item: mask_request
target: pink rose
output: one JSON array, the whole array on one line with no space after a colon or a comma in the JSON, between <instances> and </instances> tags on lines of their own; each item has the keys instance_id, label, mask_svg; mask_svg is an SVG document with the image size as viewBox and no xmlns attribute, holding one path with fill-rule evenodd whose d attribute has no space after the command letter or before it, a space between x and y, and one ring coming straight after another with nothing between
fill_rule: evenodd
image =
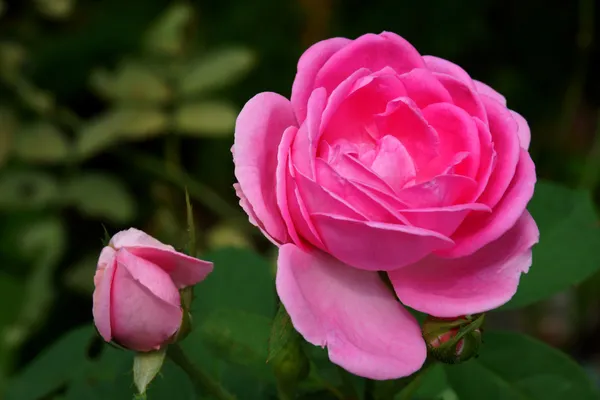
<instances>
[{"instance_id":1,"label":"pink rose","mask_svg":"<svg viewBox=\"0 0 600 400\"><path fill-rule=\"evenodd\" d=\"M102 250L94 279L95 289L93 296L93 314L96 327L103 338L108 342L112 340L123 346L136 351L148 351L160 348L165 343L179 330L183 315L179 289L196 284L204 279L212 270L212 263L200 260L175 251L173 247L162 243L141 231L132 228L114 235L110 241L109 245Z\"/></svg>"},{"instance_id":2,"label":"pink rose","mask_svg":"<svg viewBox=\"0 0 600 400\"><path fill-rule=\"evenodd\" d=\"M313 345L327 346L331 361L358 375L374 379L393 379L418 371L426 357L426 348L417 322L401 304L440 318L488 311L505 303L515 294L520 276L531 264L531 247L539 240L538 228L525 208L533 193L536 178L534 165L528 153L530 131L524 118L507 108L505 98L449 61L419 54L405 39L386 31L379 35L367 34L356 39L334 38L314 44L300 58L290 101L275 93L260 93L246 104L237 121L233 151L238 196L251 221L279 246L277 291L296 329ZM376 271L387 271L399 303Z\"/></svg>"}]
</instances>

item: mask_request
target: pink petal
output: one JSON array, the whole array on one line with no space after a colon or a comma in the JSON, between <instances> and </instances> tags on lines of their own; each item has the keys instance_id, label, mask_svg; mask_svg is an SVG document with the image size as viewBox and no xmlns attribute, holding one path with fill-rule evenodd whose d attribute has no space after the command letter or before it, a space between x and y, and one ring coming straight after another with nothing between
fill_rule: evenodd
<instances>
[{"instance_id":1,"label":"pink petal","mask_svg":"<svg viewBox=\"0 0 600 400\"><path fill-rule=\"evenodd\" d=\"M132 350L141 351L149 351L157 349L175 334L181 324L182 314L181 308L165 301L156 295L148 288L134 278L125 265L119 262L115 274L112 289L112 303L111 316L113 336L118 343Z\"/></svg>"},{"instance_id":2,"label":"pink petal","mask_svg":"<svg viewBox=\"0 0 600 400\"><path fill-rule=\"evenodd\" d=\"M198 259L173 250L166 250L150 247L128 247L127 250L134 255L158 266L168 273L175 285L179 288L183 288L188 286L192 286L204 280L209 273L213 271L213 263Z\"/></svg>"},{"instance_id":3,"label":"pink petal","mask_svg":"<svg viewBox=\"0 0 600 400\"><path fill-rule=\"evenodd\" d=\"M106 256L110 253L103 250L104 257L101 256L102 261L99 265L94 277L95 289L93 293L93 307L92 311L95 324L100 334L106 342L112 341L111 314L111 296L114 276L116 268L116 258L113 250L109 260Z\"/></svg>"},{"instance_id":4,"label":"pink petal","mask_svg":"<svg viewBox=\"0 0 600 400\"><path fill-rule=\"evenodd\" d=\"M474 196L477 199L484 191L489 181L489 179L494 169L496 161L496 155L492 141L491 134L487 125L477 118L473 118L477 127L480 146L480 160L479 169L476 180L478 184L478 188Z\"/></svg>"},{"instance_id":5,"label":"pink petal","mask_svg":"<svg viewBox=\"0 0 600 400\"><path fill-rule=\"evenodd\" d=\"M317 173L317 178L316 183L334 194L345 203L367 219L385 222L392 222L397 221L397 217L392 210L390 210L381 204L364 192L351 182L337 174L334 169L321 159L316 159ZM309 206L309 212L313 213ZM305 202L308 201L305 197Z\"/></svg>"},{"instance_id":6,"label":"pink petal","mask_svg":"<svg viewBox=\"0 0 600 400\"><path fill-rule=\"evenodd\" d=\"M506 106L507 102L505 97L501 94L486 84L477 80L473 80L475 87L476 91L480 94L485 95L491 98L505 106Z\"/></svg>"},{"instance_id":7,"label":"pink petal","mask_svg":"<svg viewBox=\"0 0 600 400\"><path fill-rule=\"evenodd\" d=\"M278 149L277 159L276 182L276 193L277 203L288 232L293 242L302 247L304 246L297 233L290 214L287 196L287 189L286 185L287 181L288 167L290 147L299 129L293 126L286 129Z\"/></svg>"},{"instance_id":8,"label":"pink petal","mask_svg":"<svg viewBox=\"0 0 600 400\"><path fill-rule=\"evenodd\" d=\"M315 176L315 171L314 160L316 156L321 134L321 122L323 117L323 113L326 105L327 95L326 91L322 88L317 88L310 96L307 109L308 111L306 119L300 127L298 132L295 137L291 147L291 157L292 163L299 171L312 178Z\"/></svg>"},{"instance_id":9,"label":"pink petal","mask_svg":"<svg viewBox=\"0 0 600 400\"><path fill-rule=\"evenodd\" d=\"M475 87L473 82L471 78L467 72L463 69L457 65L447 60L438 57L432 56L422 56L423 60L430 71L434 72L448 75L453 77L461 81L469 86L474 89Z\"/></svg>"},{"instance_id":10,"label":"pink petal","mask_svg":"<svg viewBox=\"0 0 600 400\"><path fill-rule=\"evenodd\" d=\"M399 190L408 182L414 179L416 174L415 166L408 152L402 143L394 136L388 135L381 138L378 142L376 152L376 156L370 168L375 173L391 186L394 190Z\"/></svg>"},{"instance_id":11,"label":"pink petal","mask_svg":"<svg viewBox=\"0 0 600 400\"><path fill-rule=\"evenodd\" d=\"M280 243L286 242L288 238L287 229L278 209L274 190L276 179L275 173L277 161L276 156L278 147L285 129L297 123L289 101L280 95L273 93L261 93L252 98L244 107L237 119L234 143L234 153L235 175L245 196L253 209L257 219L271 236Z\"/></svg>"},{"instance_id":12,"label":"pink petal","mask_svg":"<svg viewBox=\"0 0 600 400\"><path fill-rule=\"evenodd\" d=\"M419 108L424 108L430 104L446 102L448 103L452 103L452 98L446 89L434 75L433 73L426 69L422 69L418 68L399 76L400 81L402 82L407 92L407 96L415 102Z\"/></svg>"},{"instance_id":13,"label":"pink petal","mask_svg":"<svg viewBox=\"0 0 600 400\"><path fill-rule=\"evenodd\" d=\"M431 255L412 265L388 273L397 295L402 303L424 313L440 317L453 317L487 311L498 307L510 300L516 292L521 273L527 272L531 264L531 247L539 240L539 232L533 219L526 210L514 226L501 237L470 256L460 258L446 259Z\"/></svg>"},{"instance_id":14,"label":"pink petal","mask_svg":"<svg viewBox=\"0 0 600 400\"><path fill-rule=\"evenodd\" d=\"M321 234L324 244L330 254L345 263L359 269L374 271L387 271L403 267L417 261L430 253L434 250L451 247L453 243L450 239L436 232L410 226L369 221L361 221L344 218L336 215L322 214L311 214L314 223Z\"/></svg>"},{"instance_id":15,"label":"pink petal","mask_svg":"<svg viewBox=\"0 0 600 400\"><path fill-rule=\"evenodd\" d=\"M298 123L302 124L306 117L308 100L312 92L316 88L315 79L319 71L330 57L352 41L345 38L332 38L316 43L306 50L299 60L297 68L297 73L292 88L291 101Z\"/></svg>"},{"instance_id":16,"label":"pink petal","mask_svg":"<svg viewBox=\"0 0 600 400\"><path fill-rule=\"evenodd\" d=\"M116 255L119 266L124 266L132 277L134 279L151 291L154 295L166 302L174 306L180 307L180 297L178 289L167 272L158 265L146 260L123 248L117 251Z\"/></svg>"},{"instance_id":17,"label":"pink petal","mask_svg":"<svg viewBox=\"0 0 600 400\"><path fill-rule=\"evenodd\" d=\"M518 125L518 131L517 131L521 148L528 150L530 145L531 138L531 134L529 126L526 120L520 114L516 112L511 110L511 113Z\"/></svg>"},{"instance_id":18,"label":"pink petal","mask_svg":"<svg viewBox=\"0 0 600 400\"><path fill-rule=\"evenodd\" d=\"M397 301L376 273L354 269L320 252L304 252L290 243L280 248L276 283L278 294L290 317L295 328L309 342L317 346L327 346L331 361L356 375L378 380L393 379L409 375L420 369L426 357L426 348L417 322Z\"/></svg>"},{"instance_id":19,"label":"pink petal","mask_svg":"<svg viewBox=\"0 0 600 400\"><path fill-rule=\"evenodd\" d=\"M153 247L166 250L175 250L172 246L164 244L142 231L135 228L130 228L130 229L119 232L112 237L109 243L110 246L117 250L124 247L137 246Z\"/></svg>"},{"instance_id":20,"label":"pink petal","mask_svg":"<svg viewBox=\"0 0 600 400\"><path fill-rule=\"evenodd\" d=\"M447 103L440 103L430 105L423 110L423 116L436 131L438 135L440 143L439 147L440 151L439 159L419 173L418 179L421 181L440 174L450 166L458 153L466 153L467 157L455 169L455 173L457 174L475 178L478 171L480 159L480 149L479 136L476 125L472 117L463 110L454 105Z\"/></svg>"},{"instance_id":21,"label":"pink petal","mask_svg":"<svg viewBox=\"0 0 600 400\"><path fill-rule=\"evenodd\" d=\"M94 278L94 284L99 285L104 270L108 265L113 263L115 254L115 249L109 246L105 246L101 251L97 265L96 275Z\"/></svg>"},{"instance_id":22,"label":"pink petal","mask_svg":"<svg viewBox=\"0 0 600 400\"><path fill-rule=\"evenodd\" d=\"M468 216L452 237L456 244L453 248L436 252L441 256L454 258L466 256L473 253L489 243L497 239L513 226L525 210L526 206L533 195L536 179L535 166L526 150L521 150L521 154L515 175L502 200L493 208L493 212L489 214L475 214Z\"/></svg>"},{"instance_id":23,"label":"pink petal","mask_svg":"<svg viewBox=\"0 0 600 400\"><path fill-rule=\"evenodd\" d=\"M239 200L239 204L249 217L249 222L253 225L259 228L263 235L272 243L277 246L281 245L267 233L264 227L261 222L257 219L256 215L252 207L248 201L240 187L239 183L234 183L233 187Z\"/></svg>"},{"instance_id":24,"label":"pink petal","mask_svg":"<svg viewBox=\"0 0 600 400\"><path fill-rule=\"evenodd\" d=\"M378 116L376 120L379 133L378 139L386 135L391 135L397 138L404 146L414 161L417 170L423 167L432 159L438 155L439 138L436 132L427 122L414 102L410 99L401 97L388 104L386 111Z\"/></svg>"},{"instance_id":25,"label":"pink petal","mask_svg":"<svg viewBox=\"0 0 600 400\"><path fill-rule=\"evenodd\" d=\"M496 155L496 165L491 175L486 188L478 200L478 202L486 204L493 208L503 196L514 175L519 159L520 146L517 132L518 128L517 124L508 110L499 103L484 96L482 100L488 114L490 131Z\"/></svg>"},{"instance_id":26,"label":"pink petal","mask_svg":"<svg viewBox=\"0 0 600 400\"><path fill-rule=\"evenodd\" d=\"M472 116L478 118L487 123L487 117L485 109L479 95L471 86L456 78L445 74L434 74L436 77L443 85L450 94L454 105L463 109Z\"/></svg>"},{"instance_id":27,"label":"pink petal","mask_svg":"<svg viewBox=\"0 0 600 400\"><path fill-rule=\"evenodd\" d=\"M367 68L374 72L390 66L399 74L424 66L423 62L417 50L407 41L394 33L384 32L379 35L367 34L356 39L331 56L318 73L315 83L315 87L323 87L330 93L343 81L357 70L363 68Z\"/></svg>"},{"instance_id":28,"label":"pink petal","mask_svg":"<svg viewBox=\"0 0 600 400\"><path fill-rule=\"evenodd\" d=\"M429 181L405 188L398 192L398 199L402 202L414 208L435 207L444 207L458 204L471 197L477 187L477 183L473 179L460 175L440 175Z\"/></svg>"},{"instance_id":29,"label":"pink petal","mask_svg":"<svg viewBox=\"0 0 600 400\"><path fill-rule=\"evenodd\" d=\"M380 177L354 157L344 154L340 154L335 160L331 160L329 163L335 170L339 174L345 178L357 182L359 182L365 185L390 194L394 193L392 188Z\"/></svg>"},{"instance_id":30,"label":"pink petal","mask_svg":"<svg viewBox=\"0 0 600 400\"><path fill-rule=\"evenodd\" d=\"M437 232L445 236L451 237L451 236L468 215L474 212L485 212L490 213L492 210L484 204L464 204L445 207L428 208L408 209L400 210L403 216L407 218L411 225L428 230Z\"/></svg>"}]
</instances>

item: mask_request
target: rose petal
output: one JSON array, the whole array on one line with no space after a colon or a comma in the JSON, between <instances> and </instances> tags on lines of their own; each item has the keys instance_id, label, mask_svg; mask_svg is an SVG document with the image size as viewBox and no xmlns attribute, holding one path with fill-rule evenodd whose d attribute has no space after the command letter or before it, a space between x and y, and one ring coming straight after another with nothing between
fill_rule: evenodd
<instances>
[{"instance_id":1,"label":"rose petal","mask_svg":"<svg viewBox=\"0 0 600 400\"><path fill-rule=\"evenodd\" d=\"M468 216L452 237L456 244L453 248L437 252L440 256L449 257L462 257L471 254L500 237L511 228L522 214L533 195L536 179L535 166L530 156L526 150L521 150L521 154L515 175L502 200L493 208L493 212L489 214L475 214Z\"/></svg>"},{"instance_id":2,"label":"rose petal","mask_svg":"<svg viewBox=\"0 0 600 400\"><path fill-rule=\"evenodd\" d=\"M517 131L521 148L528 150L530 145L531 138L531 134L529 126L526 120L518 113L514 111L510 110L511 113L518 125L518 131Z\"/></svg>"},{"instance_id":3,"label":"rose petal","mask_svg":"<svg viewBox=\"0 0 600 400\"><path fill-rule=\"evenodd\" d=\"M496 155L492 141L491 134L487 125L477 118L474 119L478 132L480 147L480 160L479 169L476 180L478 184L478 187L473 198L477 199L482 194L486 187L495 166L496 159Z\"/></svg>"},{"instance_id":4,"label":"rose petal","mask_svg":"<svg viewBox=\"0 0 600 400\"><path fill-rule=\"evenodd\" d=\"M388 104L386 111L376 117L376 123L379 135L374 139L379 139L386 135L391 135L399 139L407 150L413 160L417 170L424 167L432 159L438 155L439 138L436 132L427 122L414 102L410 99L402 97L396 99Z\"/></svg>"},{"instance_id":5,"label":"rose petal","mask_svg":"<svg viewBox=\"0 0 600 400\"><path fill-rule=\"evenodd\" d=\"M276 178L275 174L277 149L282 138L283 132L290 126L297 124L289 101L280 95L272 93L261 93L252 98L244 107L237 119L234 143L234 153L235 175L245 196L252 207L257 218L268 233L276 240L281 243L286 242L288 238L287 229L278 209L276 200L275 187Z\"/></svg>"},{"instance_id":6,"label":"rose petal","mask_svg":"<svg viewBox=\"0 0 600 400\"><path fill-rule=\"evenodd\" d=\"M354 374L372 379L394 379L411 374L420 369L426 357L426 348L417 322L395 299L380 279L376 273L354 269L320 252L304 252L294 245L288 244L281 247L279 254L276 285L279 296L289 315L295 328L309 342L318 346L327 346L331 361Z\"/></svg>"},{"instance_id":7,"label":"rose petal","mask_svg":"<svg viewBox=\"0 0 600 400\"><path fill-rule=\"evenodd\" d=\"M175 250L172 246L161 243L161 242L144 232L135 228L130 228L130 229L118 232L111 239L109 243L110 246L117 250L124 247L137 246L153 247L166 250Z\"/></svg>"},{"instance_id":8,"label":"rose petal","mask_svg":"<svg viewBox=\"0 0 600 400\"><path fill-rule=\"evenodd\" d=\"M314 178L315 172L314 160L316 157L321 134L321 123L327 99L327 93L323 88L319 88L312 93L309 99L307 109L308 111L306 119L299 129L291 146L291 160L295 168L311 178Z\"/></svg>"},{"instance_id":9,"label":"rose petal","mask_svg":"<svg viewBox=\"0 0 600 400\"><path fill-rule=\"evenodd\" d=\"M370 168L375 173L385 181L391 187L396 191L400 190L408 182L414 179L416 174L415 166L412 159L403 144L395 136L387 135L380 139L377 144L376 155Z\"/></svg>"},{"instance_id":10,"label":"rose petal","mask_svg":"<svg viewBox=\"0 0 600 400\"><path fill-rule=\"evenodd\" d=\"M351 42L351 40L344 38L330 38L316 43L307 49L300 58L298 63L296 76L292 88L291 101L298 123L302 124L306 117L308 100L312 92L316 88L315 79L319 71L326 62L331 56Z\"/></svg>"},{"instance_id":11,"label":"rose petal","mask_svg":"<svg viewBox=\"0 0 600 400\"><path fill-rule=\"evenodd\" d=\"M313 221L320 233L325 246L329 253L338 259L356 268L373 271L387 271L399 268L417 261L435 250L452 246L452 240L438 233L415 227L369 221L361 221L349 219L334 215L316 213L311 215Z\"/></svg>"},{"instance_id":12,"label":"rose petal","mask_svg":"<svg viewBox=\"0 0 600 400\"><path fill-rule=\"evenodd\" d=\"M204 280L209 273L213 271L213 263L191 257L173 250L166 250L150 247L128 247L127 250L134 255L158 266L169 274L176 287L181 288L194 285Z\"/></svg>"},{"instance_id":13,"label":"rose petal","mask_svg":"<svg viewBox=\"0 0 600 400\"><path fill-rule=\"evenodd\" d=\"M394 192L392 188L380 177L355 158L346 154L340 154L339 156L329 162L329 164L334 168L337 173L346 178L355 182L359 182L369 187L371 187L389 194L393 194Z\"/></svg>"},{"instance_id":14,"label":"rose petal","mask_svg":"<svg viewBox=\"0 0 600 400\"><path fill-rule=\"evenodd\" d=\"M493 208L503 196L506 190L513 178L519 159L520 146L517 132L518 128L517 123L508 110L499 103L484 96L482 100L488 114L490 131L496 155L496 163L487 185L478 202L486 204Z\"/></svg>"},{"instance_id":15,"label":"rose petal","mask_svg":"<svg viewBox=\"0 0 600 400\"><path fill-rule=\"evenodd\" d=\"M419 108L424 108L430 104L447 102L448 103L452 103L452 98L450 94L446 89L434 75L433 73L426 69L419 68L399 76L400 81L402 82L407 92L407 96L415 102Z\"/></svg>"},{"instance_id":16,"label":"rose petal","mask_svg":"<svg viewBox=\"0 0 600 400\"><path fill-rule=\"evenodd\" d=\"M507 102L505 97L485 83L476 80L472 80L475 86L476 91L480 94L485 95L491 98L505 106L506 106Z\"/></svg>"},{"instance_id":17,"label":"rose petal","mask_svg":"<svg viewBox=\"0 0 600 400\"><path fill-rule=\"evenodd\" d=\"M239 199L239 204L246 213L248 215L249 221L251 224L259 228L263 235L272 243L277 246L281 245L273 238L267 233L261 221L259 221L252 207L248 201L240 187L239 183L235 183L233 186L237 196Z\"/></svg>"},{"instance_id":18,"label":"rose petal","mask_svg":"<svg viewBox=\"0 0 600 400\"><path fill-rule=\"evenodd\" d=\"M112 339L111 316L111 297L113 281L116 268L116 257L113 249L110 260L103 258L103 268L100 263L94 277L95 289L93 293L93 307L92 311L95 324L100 334L106 342L110 342ZM104 250L103 253L108 254Z\"/></svg>"},{"instance_id":19,"label":"rose petal","mask_svg":"<svg viewBox=\"0 0 600 400\"><path fill-rule=\"evenodd\" d=\"M132 350L141 351L148 351L157 349L171 337L179 328L182 317L182 311L180 307L170 304L154 294L145 286L132 276L127 267L121 262L117 260L117 266L112 287L112 313L111 317L113 337L122 345Z\"/></svg>"},{"instance_id":20,"label":"rose petal","mask_svg":"<svg viewBox=\"0 0 600 400\"><path fill-rule=\"evenodd\" d=\"M384 32L379 35L366 34L353 41L331 56L319 71L316 78L315 87L323 87L330 93L344 80L357 70L363 68L367 68L374 72L390 66L399 74L424 66L423 61L415 48L407 41L394 33Z\"/></svg>"},{"instance_id":21,"label":"rose petal","mask_svg":"<svg viewBox=\"0 0 600 400\"><path fill-rule=\"evenodd\" d=\"M440 141L439 148L440 153L438 158L420 172L418 176L419 181L428 180L446 170L452 163L458 153L466 153L467 155L455 168L455 173L473 178L477 176L480 160L480 149L479 136L476 125L472 117L463 110L454 105L447 103L438 103L429 106L422 110L423 116L436 131Z\"/></svg>"},{"instance_id":22,"label":"rose petal","mask_svg":"<svg viewBox=\"0 0 600 400\"><path fill-rule=\"evenodd\" d=\"M440 317L453 317L487 311L500 306L510 300L516 292L521 273L526 273L531 263L531 247L539 240L539 232L533 219L526 210L514 226L500 238L467 257L448 259L441 258L431 255L414 264L388 273L400 301L404 304L424 313Z\"/></svg>"},{"instance_id":23,"label":"rose petal","mask_svg":"<svg viewBox=\"0 0 600 400\"><path fill-rule=\"evenodd\" d=\"M429 181L421 183L402 189L397 195L399 200L413 208L436 207L444 207L458 204L471 197L477 187L477 183L472 179L461 175L440 175Z\"/></svg>"},{"instance_id":24,"label":"rose petal","mask_svg":"<svg viewBox=\"0 0 600 400\"><path fill-rule=\"evenodd\" d=\"M428 69L433 72L444 74L451 76L463 82L469 86L474 89L475 87L473 82L471 78L467 72L463 69L457 65L447 60L438 57L426 55L422 57Z\"/></svg>"},{"instance_id":25,"label":"rose petal","mask_svg":"<svg viewBox=\"0 0 600 400\"><path fill-rule=\"evenodd\" d=\"M472 204L464 204L445 207L424 208L399 210L405 218L409 221L411 225L421 228L437 232L445 236L451 237L451 236L468 215L474 212L486 212L488 213L492 211L488 206L481 204L476 203Z\"/></svg>"},{"instance_id":26,"label":"rose petal","mask_svg":"<svg viewBox=\"0 0 600 400\"><path fill-rule=\"evenodd\" d=\"M300 239L297 233L290 214L287 196L287 187L286 189L287 178L290 147L299 129L293 126L286 129L278 149L277 159L276 182L276 197L278 206L288 232L293 242L299 246L304 247L303 243Z\"/></svg>"},{"instance_id":27,"label":"rose petal","mask_svg":"<svg viewBox=\"0 0 600 400\"><path fill-rule=\"evenodd\" d=\"M463 109L472 116L480 119L487 124L487 117L485 109L479 96L472 86L454 77L443 74L434 74L436 77L443 85L450 94L454 105Z\"/></svg>"}]
</instances>

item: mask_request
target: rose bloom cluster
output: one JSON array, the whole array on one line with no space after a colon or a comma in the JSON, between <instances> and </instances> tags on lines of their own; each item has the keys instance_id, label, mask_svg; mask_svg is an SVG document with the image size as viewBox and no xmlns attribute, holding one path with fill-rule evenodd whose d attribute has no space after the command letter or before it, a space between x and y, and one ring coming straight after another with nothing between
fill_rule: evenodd
<instances>
[{"instance_id":1,"label":"rose bloom cluster","mask_svg":"<svg viewBox=\"0 0 600 400\"><path fill-rule=\"evenodd\" d=\"M331 361L358 375L374 379L390 379L408 375L420 369L426 357L426 347L417 322L403 305L436 317L451 317L488 311L507 302L516 291L521 274L527 271L532 262L531 249L540 236L536 224L526 209L536 182L535 168L528 152L531 132L524 118L507 107L505 98L490 87L471 78L462 68L444 59L421 55L411 44L396 34L385 32L378 35L367 34L356 39L335 38L316 43L301 56L289 100L276 93L259 93L246 104L237 120L233 153L239 202L255 225L279 248L276 283L278 293L297 331L313 345L327 346ZM393 290L382 280L381 273L387 274Z\"/></svg>"}]
</instances>

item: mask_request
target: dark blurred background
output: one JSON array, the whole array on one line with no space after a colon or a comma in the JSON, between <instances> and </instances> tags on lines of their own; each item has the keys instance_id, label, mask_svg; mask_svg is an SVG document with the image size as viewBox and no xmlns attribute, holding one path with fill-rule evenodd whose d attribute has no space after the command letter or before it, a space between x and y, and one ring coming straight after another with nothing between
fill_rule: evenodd
<instances>
[{"instance_id":1,"label":"dark blurred background","mask_svg":"<svg viewBox=\"0 0 600 400\"><path fill-rule=\"evenodd\" d=\"M447 58L507 96L509 106L528 119L533 133L531 151L541 178L594 194L598 206L600 166L600 79L600 57L594 19L600 7L595 0L462 0L458 2L443 0L408 1L404 0L215 0L170 2L163 0L0 0L0 384L67 330L91 319L92 278L104 234L135 226L175 245L183 245L185 230L185 187L193 200L203 251L226 246L252 247L268 255L272 248L259 237L237 206L230 150L235 117L245 102L259 91L274 91L289 97L298 58L311 43L333 36L356 37L368 32L394 31L407 39L422 53ZM500 313L492 323L526 331L570 353L591 370L600 368L600 276L593 276L580 286L522 310ZM600 223L593 217L588 221L600 227Z\"/></svg>"}]
</instances>

